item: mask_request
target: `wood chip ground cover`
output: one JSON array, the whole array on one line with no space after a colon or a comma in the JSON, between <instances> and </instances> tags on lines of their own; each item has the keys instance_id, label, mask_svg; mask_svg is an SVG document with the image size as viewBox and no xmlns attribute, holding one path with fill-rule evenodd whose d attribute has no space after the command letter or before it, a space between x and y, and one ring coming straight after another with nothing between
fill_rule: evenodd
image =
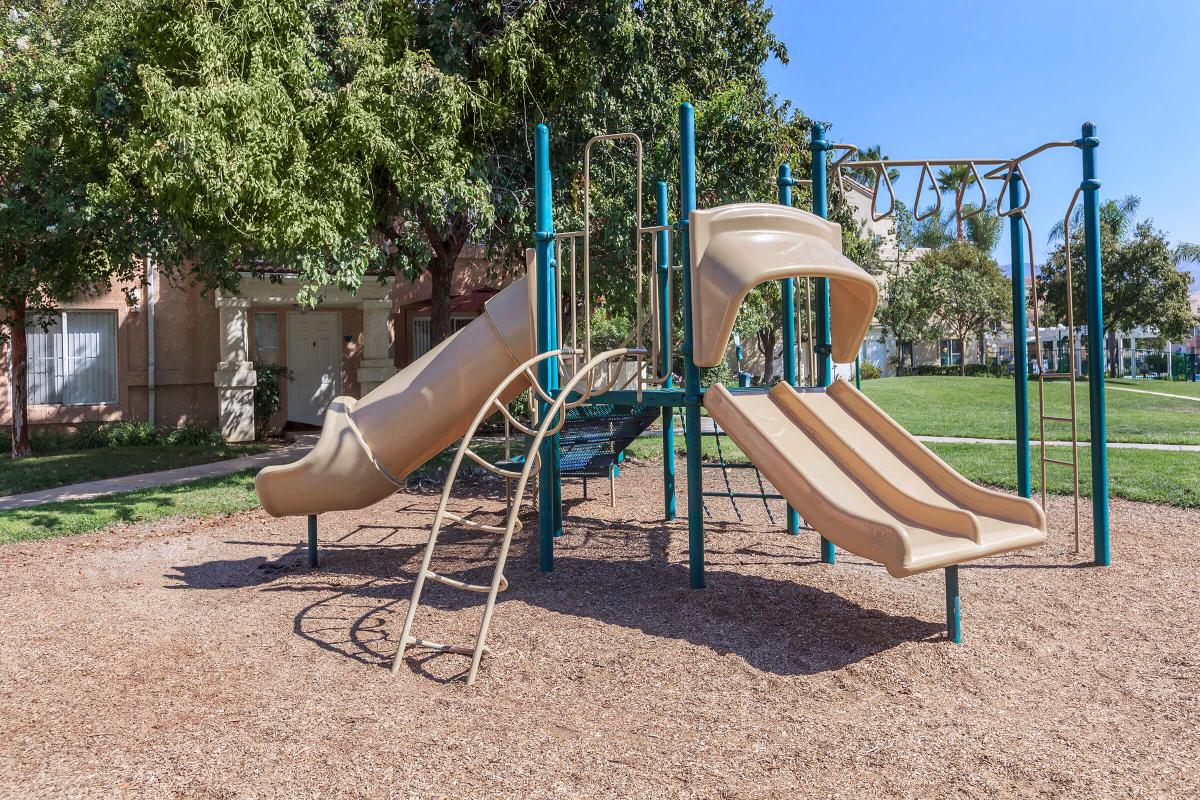
<instances>
[{"instance_id":1,"label":"wood chip ground cover","mask_svg":"<svg viewBox=\"0 0 1200 800\"><path fill-rule=\"evenodd\" d=\"M0 549L0 794L13 797L360 798L501 797L1187 797L1200 788L1199 511L1113 501L1114 567L1096 570L1069 548L1069 498L1052 498L1050 545L963 568L964 645L945 643L941 573L900 580L842 551L836 568L819 564L814 534L792 538L768 522L761 503L739 500L740 522L724 500L710 501L707 590L687 589L686 522L662 523L660 469L630 464L619 481L617 510L596 486L586 502L577 483L567 483L567 535L558 541L557 571L540 575L531 534L521 534L514 546L490 640L496 651L472 689L461 684L465 658L415 653L395 677L387 669L437 496L427 491L402 492L368 510L322 516L323 566L314 572L303 565L303 520L274 520L257 511L214 519L176 519ZM419 634L469 642L478 622L481 597L434 585L418 619ZM486 535L449 533L437 559L441 572L483 580L496 543ZM456 501L459 510L501 507L482 495Z\"/></svg>"}]
</instances>

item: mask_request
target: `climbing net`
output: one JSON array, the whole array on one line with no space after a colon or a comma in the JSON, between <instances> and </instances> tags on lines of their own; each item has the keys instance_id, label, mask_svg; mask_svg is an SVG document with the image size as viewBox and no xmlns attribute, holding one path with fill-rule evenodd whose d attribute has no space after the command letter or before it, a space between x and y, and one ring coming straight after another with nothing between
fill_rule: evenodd
<instances>
[{"instance_id":1,"label":"climbing net","mask_svg":"<svg viewBox=\"0 0 1200 800\"><path fill-rule=\"evenodd\" d=\"M775 518L769 500L784 500L783 496L777 493L767 491L761 472L753 463L746 461L731 461L726 458L722 442L727 435L711 417L701 417L700 440L707 436L713 439L717 454L716 461L702 461L701 469L720 470L725 489L721 491L702 490L701 494L702 498L722 498L728 500L738 520L744 520L737 501L740 499L761 501L771 524L775 524ZM735 491L730 476L730 470L748 470L753 472L758 488L758 492ZM678 413L685 438L687 434L686 417L681 408ZM707 517L711 517L712 513L707 503L702 501L704 512Z\"/></svg>"}]
</instances>

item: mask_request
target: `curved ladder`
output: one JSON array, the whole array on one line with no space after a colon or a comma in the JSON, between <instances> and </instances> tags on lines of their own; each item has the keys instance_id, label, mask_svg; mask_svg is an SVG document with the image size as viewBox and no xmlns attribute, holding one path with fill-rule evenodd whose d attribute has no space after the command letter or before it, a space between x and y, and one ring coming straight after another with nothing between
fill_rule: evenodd
<instances>
[{"instance_id":1,"label":"curved ladder","mask_svg":"<svg viewBox=\"0 0 1200 800\"><path fill-rule=\"evenodd\" d=\"M566 420L566 410L586 403L593 395L606 393L620 376L620 370L613 374L611 363L632 355L643 361L647 353L644 349L623 347L604 352L592 358L576 371L553 398L538 382L532 367L547 359L575 355L573 348L562 348L535 356L514 369L496 388L482 406L459 446L446 479L414 586L401 634L399 646L390 669L397 673L409 644L437 651L472 655L466 683L474 683L483 654L491 652L486 640L497 596L509 584L503 573L513 533L522 527L518 517L526 487L533 470L540 465L539 450L545 438L558 433ZM426 578L455 588L488 595L474 646L447 644L412 635L412 627ZM474 529L502 535L501 544L491 582L487 584L472 584L447 577L431 570L430 565L439 534L447 521ZM507 498L509 482L516 479L516 490L511 496L503 525L488 525L448 511L447 507L464 458L505 479ZM471 446L481 424L497 410L504 416L506 423L531 438L525 462L520 472L501 468L476 453ZM525 381L534 394L549 405L543 418L530 427L516 419L500 399L517 381ZM572 392L602 365L609 368L598 393L594 378L572 399Z\"/></svg>"}]
</instances>

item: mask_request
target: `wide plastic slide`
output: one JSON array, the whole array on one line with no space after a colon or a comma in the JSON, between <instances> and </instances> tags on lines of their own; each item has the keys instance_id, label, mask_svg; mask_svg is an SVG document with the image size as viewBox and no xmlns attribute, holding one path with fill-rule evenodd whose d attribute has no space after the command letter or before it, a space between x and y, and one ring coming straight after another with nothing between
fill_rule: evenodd
<instances>
[{"instance_id":1,"label":"wide plastic slide","mask_svg":"<svg viewBox=\"0 0 1200 800\"><path fill-rule=\"evenodd\" d=\"M291 464L266 467L258 473L255 486L264 510L275 516L305 515L367 507L396 491L396 482L464 435L483 402L512 371L533 356L534 350L530 280L520 278L488 301L481 316L360 399L340 395L327 410L318 442L303 458ZM508 402L527 387L523 381L514 381Z\"/></svg>"},{"instance_id":2,"label":"wide plastic slide","mask_svg":"<svg viewBox=\"0 0 1200 800\"><path fill-rule=\"evenodd\" d=\"M839 379L826 389L795 389L780 382L768 392L734 393L719 384L706 391L703 404L714 419L787 500L823 536L841 548L884 565L892 576L900 577L1044 543L1047 535L1044 513L1035 502L981 487L962 477L846 381Z\"/></svg>"}]
</instances>

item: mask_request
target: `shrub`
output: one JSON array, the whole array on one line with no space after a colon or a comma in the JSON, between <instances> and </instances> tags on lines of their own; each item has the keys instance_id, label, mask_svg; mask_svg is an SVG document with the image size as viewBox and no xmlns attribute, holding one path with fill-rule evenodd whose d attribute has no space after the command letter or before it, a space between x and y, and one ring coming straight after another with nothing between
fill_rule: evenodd
<instances>
[{"instance_id":1,"label":"shrub","mask_svg":"<svg viewBox=\"0 0 1200 800\"><path fill-rule=\"evenodd\" d=\"M219 446L225 443L219 431L198 423L187 423L174 429L167 431L164 437L166 443L175 446Z\"/></svg>"},{"instance_id":2,"label":"shrub","mask_svg":"<svg viewBox=\"0 0 1200 800\"><path fill-rule=\"evenodd\" d=\"M254 365L257 378L253 396L255 429L256 438L261 439L267 434L271 417L280 409L282 403L281 390L281 380L292 381L295 375L287 368L276 364L269 364L255 361Z\"/></svg>"},{"instance_id":3,"label":"shrub","mask_svg":"<svg viewBox=\"0 0 1200 800\"><path fill-rule=\"evenodd\" d=\"M710 386L721 384L731 387L737 387L737 378L726 359L722 358L718 365L710 368L700 368L700 380L702 386Z\"/></svg>"},{"instance_id":4,"label":"shrub","mask_svg":"<svg viewBox=\"0 0 1200 800\"><path fill-rule=\"evenodd\" d=\"M950 366L925 364L927 365L917 365L906 374L921 376L960 376L963 372L962 368L957 365ZM984 364L972 363L966 365L965 373L967 377L977 377L981 376L1002 377L1007 374L1007 366L1000 364Z\"/></svg>"},{"instance_id":5,"label":"shrub","mask_svg":"<svg viewBox=\"0 0 1200 800\"><path fill-rule=\"evenodd\" d=\"M873 363L865 361L860 361L859 368L859 375L862 380L879 379L882 374L881 369Z\"/></svg>"},{"instance_id":6,"label":"shrub","mask_svg":"<svg viewBox=\"0 0 1200 800\"><path fill-rule=\"evenodd\" d=\"M158 428L146 422L135 420L124 420L119 422L105 423L93 428L81 429L79 433L79 448L101 448L130 447L163 444L163 435Z\"/></svg>"}]
</instances>

